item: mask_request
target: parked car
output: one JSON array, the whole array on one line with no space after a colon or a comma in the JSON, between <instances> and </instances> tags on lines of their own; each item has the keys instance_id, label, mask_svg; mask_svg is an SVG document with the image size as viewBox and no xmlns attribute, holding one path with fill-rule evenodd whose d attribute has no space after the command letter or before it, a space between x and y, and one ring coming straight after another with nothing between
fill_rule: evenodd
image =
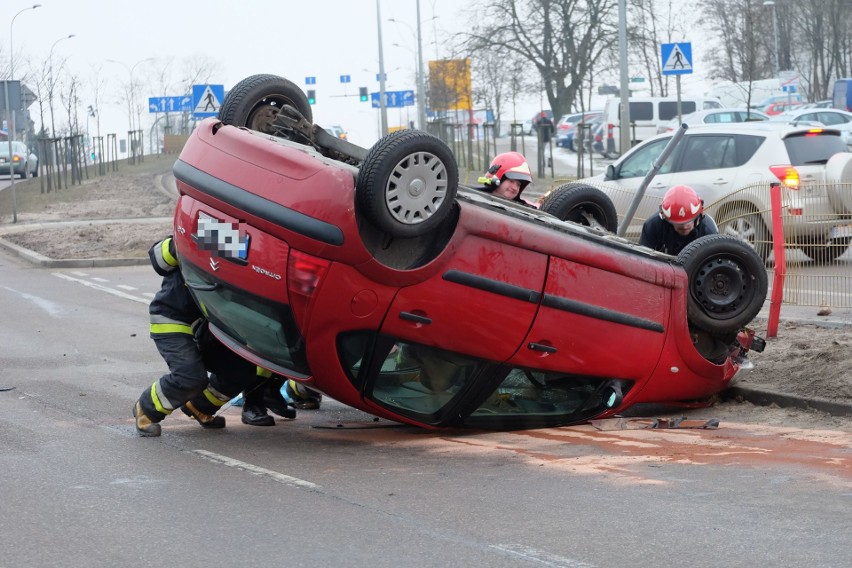
<instances>
[{"instance_id":1,"label":"parked car","mask_svg":"<svg viewBox=\"0 0 852 568\"><path fill-rule=\"evenodd\" d=\"M801 110L805 109L826 108L832 108L833 100L831 99L820 100L820 101L805 103L797 108Z\"/></svg>"},{"instance_id":2,"label":"parked car","mask_svg":"<svg viewBox=\"0 0 852 568\"><path fill-rule=\"evenodd\" d=\"M790 214L784 222L785 239L796 243L808 257L822 261L834 260L846 251L852 239L847 227L852 223L852 200L846 184L852 183L852 159L840 131L835 129L799 127L780 122L763 121L709 126L687 130L682 140L651 181L624 236L638 241L642 221L657 213L665 191L675 184L685 184L694 188L725 233L737 236L749 242L765 260L771 251L771 209L769 201L769 182L781 182L787 189L783 205ZM642 181L671 138L671 134L661 134L638 145L599 175L579 180L574 185L601 189L612 199L622 220Z\"/></svg>"},{"instance_id":3,"label":"parked car","mask_svg":"<svg viewBox=\"0 0 852 568\"><path fill-rule=\"evenodd\" d=\"M692 126L707 124L720 124L767 120L770 116L756 109L736 108L726 108L722 109L714 109L699 111L685 115L680 122L676 117L658 128L657 133L672 132L682 123Z\"/></svg>"},{"instance_id":4,"label":"parked car","mask_svg":"<svg viewBox=\"0 0 852 568\"><path fill-rule=\"evenodd\" d=\"M804 108L800 107L771 117L771 121L784 122L794 125L823 125L838 129L842 132L848 147L852 147L852 112L845 111L831 108Z\"/></svg>"},{"instance_id":5,"label":"parked car","mask_svg":"<svg viewBox=\"0 0 852 568\"><path fill-rule=\"evenodd\" d=\"M678 116L678 101L676 97L631 97L629 101L630 135L633 145L655 135L659 126ZM619 98L612 97L606 100L603 115L607 130L612 132L611 142L607 152L612 158L621 154L620 139L621 102ZM682 115L705 109L722 108L722 103L718 98L699 96L682 96L680 102L680 110Z\"/></svg>"},{"instance_id":6,"label":"parked car","mask_svg":"<svg viewBox=\"0 0 852 568\"><path fill-rule=\"evenodd\" d=\"M616 218L612 202L598 190L562 193L537 210L459 184L456 159L444 142L422 131L395 131L367 149L333 138L315 124L304 92L287 79L262 75L245 78L225 97L218 117L202 121L187 141L173 169L180 195L174 217L176 244L185 281L209 319L211 332L247 360L321 391L336 400L381 417L425 427L522 428L555 426L611 416L643 401L704 400L728 386L747 361L747 350L763 346L747 325L765 302L766 270L754 251L737 239L716 234L672 257L612 236ZM739 291L734 295L717 293L723 284Z\"/></svg>"},{"instance_id":7,"label":"parked car","mask_svg":"<svg viewBox=\"0 0 852 568\"><path fill-rule=\"evenodd\" d=\"M794 101L792 102L782 101L777 102L772 102L758 108L760 110L768 115L773 116L802 107L806 103Z\"/></svg>"},{"instance_id":8,"label":"parked car","mask_svg":"<svg viewBox=\"0 0 852 568\"><path fill-rule=\"evenodd\" d=\"M592 122L593 120L601 117L603 111L585 111L587 112L564 115L556 125L556 143L557 147L565 148L572 151L576 151L573 144L573 140L578 127L581 125L586 125Z\"/></svg>"},{"instance_id":9,"label":"parked car","mask_svg":"<svg viewBox=\"0 0 852 568\"><path fill-rule=\"evenodd\" d=\"M29 177L38 177L38 157L28 149L27 145L21 141L11 141L11 152L10 154L9 141L0 141L0 174L15 175L23 179Z\"/></svg>"}]
</instances>

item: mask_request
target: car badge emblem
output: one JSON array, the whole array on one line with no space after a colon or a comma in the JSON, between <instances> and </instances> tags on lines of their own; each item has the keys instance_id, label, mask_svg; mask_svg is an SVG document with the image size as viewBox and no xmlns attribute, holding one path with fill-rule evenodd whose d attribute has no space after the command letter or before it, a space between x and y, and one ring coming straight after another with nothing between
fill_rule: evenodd
<instances>
[{"instance_id":1,"label":"car badge emblem","mask_svg":"<svg viewBox=\"0 0 852 568\"><path fill-rule=\"evenodd\" d=\"M250 237L240 223L232 223L220 220L200 211L197 218L197 231L190 236L199 250L209 251L213 257L218 257L242 265L247 265L249 250Z\"/></svg>"},{"instance_id":2,"label":"car badge emblem","mask_svg":"<svg viewBox=\"0 0 852 568\"><path fill-rule=\"evenodd\" d=\"M211 268L214 272L219 270L219 262L212 257L211 256L209 264Z\"/></svg>"},{"instance_id":3,"label":"car badge emblem","mask_svg":"<svg viewBox=\"0 0 852 568\"><path fill-rule=\"evenodd\" d=\"M185 235L186 231L182 225L177 226L177 230L181 235Z\"/></svg>"}]
</instances>

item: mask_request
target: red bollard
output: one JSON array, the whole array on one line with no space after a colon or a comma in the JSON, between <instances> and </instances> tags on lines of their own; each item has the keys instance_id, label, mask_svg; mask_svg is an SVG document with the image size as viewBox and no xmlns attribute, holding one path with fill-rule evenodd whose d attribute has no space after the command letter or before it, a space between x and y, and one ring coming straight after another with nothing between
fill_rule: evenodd
<instances>
[{"instance_id":1,"label":"red bollard","mask_svg":"<svg viewBox=\"0 0 852 568\"><path fill-rule=\"evenodd\" d=\"M770 184L772 228L775 271L771 296L767 332L767 337L777 337L777 333L780 314L780 309L783 298L783 289L786 272L786 266L782 212L780 183L776 182Z\"/></svg>"}]
</instances>

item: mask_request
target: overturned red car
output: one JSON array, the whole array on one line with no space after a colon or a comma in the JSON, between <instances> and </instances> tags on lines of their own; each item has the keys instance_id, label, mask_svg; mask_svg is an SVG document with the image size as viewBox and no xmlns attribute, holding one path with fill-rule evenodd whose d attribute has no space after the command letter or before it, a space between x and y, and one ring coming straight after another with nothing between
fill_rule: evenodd
<instances>
[{"instance_id":1,"label":"overturned red car","mask_svg":"<svg viewBox=\"0 0 852 568\"><path fill-rule=\"evenodd\" d=\"M241 81L226 97L218 118L203 121L190 138L173 168L180 195L173 223L184 277L218 338L249 361L317 389L339 401L378 416L424 427L522 428L559 426L617 414L640 402L699 404L728 386L736 374L749 366L747 352L763 344L747 327L766 299L767 279L762 261L746 243L720 235L702 238L674 258L633 244L614 235L615 209L607 197L591 187L564 193L537 211L460 185L452 151L439 139L419 131L396 131L367 150L333 137L312 122L311 108L298 86L274 75L256 75Z\"/></svg>"}]
</instances>

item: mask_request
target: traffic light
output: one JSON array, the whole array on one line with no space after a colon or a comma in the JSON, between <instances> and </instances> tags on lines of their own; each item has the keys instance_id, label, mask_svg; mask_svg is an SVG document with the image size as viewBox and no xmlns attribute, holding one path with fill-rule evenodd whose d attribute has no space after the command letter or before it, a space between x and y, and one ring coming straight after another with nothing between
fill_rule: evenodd
<instances>
[{"instance_id":1,"label":"traffic light","mask_svg":"<svg viewBox=\"0 0 852 568\"><path fill-rule=\"evenodd\" d=\"M368 95L368 91L367 87L360 87L359 90L360 102L364 102L368 101L369 96Z\"/></svg>"},{"instance_id":2,"label":"traffic light","mask_svg":"<svg viewBox=\"0 0 852 568\"><path fill-rule=\"evenodd\" d=\"M315 90L308 90L307 92L307 96L308 102L310 105L314 105L316 101L316 97Z\"/></svg>"}]
</instances>

